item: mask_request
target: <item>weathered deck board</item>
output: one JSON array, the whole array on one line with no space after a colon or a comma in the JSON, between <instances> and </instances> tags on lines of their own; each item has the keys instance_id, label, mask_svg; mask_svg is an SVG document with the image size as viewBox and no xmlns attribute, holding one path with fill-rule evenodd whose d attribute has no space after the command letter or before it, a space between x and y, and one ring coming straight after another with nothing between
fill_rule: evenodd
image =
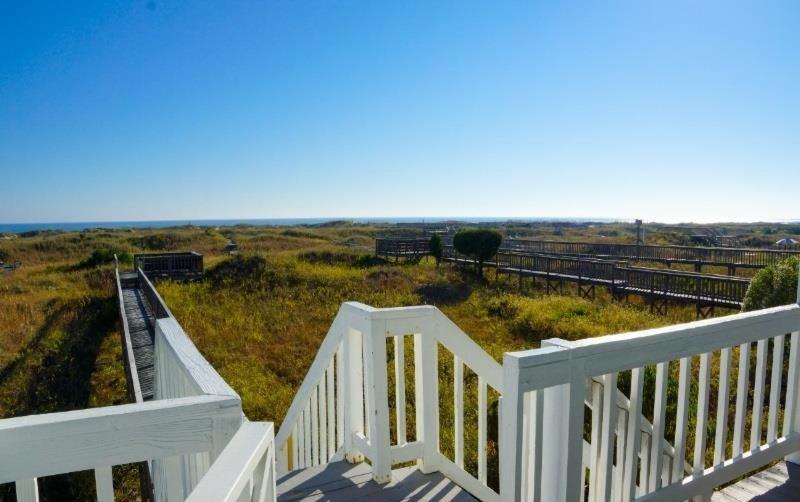
<instances>
[{"instance_id":1,"label":"weathered deck board","mask_svg":"<svg viewBox=\"0 0 800 502\"><path fill-rule=\"evenodd\" d=\"M457 485L439 473L424 475L415 466L393 470L391 483L380 485L373 481L369 465L365 463L351 464L344 462L336 462L330 464L289 473L277 480L278 500L282 502L295 501L345 501L374 499L384 501L472 501L477 500Z\"/></svg>"},{"instance_id":2,"label":"weathered deck board","mask_svg":"<svg viewBox=\"0 0 800 502\"><path fill-rule=\"evenodd\" d=\"M126 316L128 322L136 367L144 401L152 400L154 389L154 357L153 353L154 339L154 328L152 312L140 289L136 288L123 288L123 298Z\"/></svg>"},{"instance_id":3,"label":"weathered deck board","mask_svg":"<svg viewBox=\"0 0 800 502\"><path fill-rule=\"evenodd\" d=\"M721 490L713 494L711 502L743 502L747 501L764 502L777 502L796 501L800 500L800 466L784 462L780 462L772 467L751 476Z\"/></svg>"}]
</instances>

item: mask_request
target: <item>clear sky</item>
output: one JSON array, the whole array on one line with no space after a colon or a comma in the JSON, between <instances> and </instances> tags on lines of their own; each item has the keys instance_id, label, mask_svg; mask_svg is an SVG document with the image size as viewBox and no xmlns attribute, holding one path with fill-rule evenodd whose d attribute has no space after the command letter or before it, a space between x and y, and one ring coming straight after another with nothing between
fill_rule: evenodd
<instances>
[{"instance_id":1,"label":"clear sky","mask_svg":"<svg viewBox=\"0 0 800 502\"><path fill-rule=\"evenodd\" d=\"M443 1L84 1L4 2L0 9L0 222L360 216L408 216L611 217L669 221L800 220L800 1L493 2Z\"/></svg>"}]
</instances>

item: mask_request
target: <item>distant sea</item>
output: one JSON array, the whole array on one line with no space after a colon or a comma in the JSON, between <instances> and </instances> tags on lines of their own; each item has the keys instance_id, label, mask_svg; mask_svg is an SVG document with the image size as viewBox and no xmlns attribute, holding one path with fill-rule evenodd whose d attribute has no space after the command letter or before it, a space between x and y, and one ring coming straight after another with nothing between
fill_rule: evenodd
<instances>
[{"instance_id":1,"label":"distant sea","mask_svg":"<svg viewBox=\"0 0 800 502\"><path fill-rule=\"evenodd\" d=\"M337 221L347 221L357 223L385 223L389 224L404 223L431 223L457 221L471 223L512 221L517 222L555 221L570 222L578 222L587 221L606 222L621 221L606 218L538 218L478 217L433 217L429 218L415 217L402 217L344 218L281 218L259 219L230 219L123 221L52 222L34 223L14 223L0 224L0 233L18 233L39 230L79 231L89 229L164 228L189 225L207 227L243 225L280 226L305 225L317 225Z\"/></svg>"}]
</instances>

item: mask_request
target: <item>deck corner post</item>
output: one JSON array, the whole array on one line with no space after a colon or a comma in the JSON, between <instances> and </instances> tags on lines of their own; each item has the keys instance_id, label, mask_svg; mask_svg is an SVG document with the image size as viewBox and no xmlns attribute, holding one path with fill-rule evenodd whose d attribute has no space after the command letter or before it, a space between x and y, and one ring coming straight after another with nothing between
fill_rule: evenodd
<instances>
[{"instance_id":1,"label":"deck corner post","mask_svg":"<svg viewBox=\"0 0 800 502\"><path fill-rule=\"evenodd\" d=\"M503 385L502 394L503 398L500 404L500 426L499 430L500 452L500 494L502 502L510 502L522 500L523 450L524 446L522 443L524 423L524 394L520 392L520 380L519 359L513 355L506 353L503 359Z\"/></svg>"},{"instance_id":2,"label":"deck corner post","mask_svg":"<svg viewBox=\"0 0 800 502\"><path fill-rule=\"evenodd\" d=\"M432 333L416 333L414 337L416 425L416 439L423 444L422 458L418 462L418 468L424 475L437 471L437 462L439 455L439 408L438 385L438 349L437 342Z\"/></svg>"},{"instance_id":3,"label":"deck corner post","mask_svg":"<svg viewBox=\"0 0 800 502\"><path fill-rule=\"evenodd\" d=\"M345 328L343 347L344 372L343 401L346 408L343 418L344 424L344 454L347 461L351 463L357 463L363 461L363 453L358 451L353 444L353 434L364 434L363 399L362 333L354 330L349 322Z\"/></svg>"},{"instance_id":4,"label":"deck corner post","mask_svg":"<svg viewBox=\"0 0 800 502\"><path fill-rule=\"evenodd\" d=\"M582 463L584 403L586 380L582 360L569 358L564 364L569 364L569 382L543 389L542 457L549 460L542 464L541 480L546 480L542 486L541 494L542 500L565 501L580 500L583 488L581 481L582 477ZM542 341L541 347L555 346L569 350L573 348L573 344L565 340L553 339Z\"/></svg>"},{"instance_id":5,"label":"deck corner post","mask_svg":"<svg viewBox=\"0 0 800 502\"><path fill-rule=\"evenodd\" d=\"M388 375L386 353L386 320L372 319L368 322L369 332L364 334L364 348L367 415L369 439L372 449L371 461L374 481L380 484L391 482L392 471L389 408L388 401Z\"/></svg>"}]
</instances>

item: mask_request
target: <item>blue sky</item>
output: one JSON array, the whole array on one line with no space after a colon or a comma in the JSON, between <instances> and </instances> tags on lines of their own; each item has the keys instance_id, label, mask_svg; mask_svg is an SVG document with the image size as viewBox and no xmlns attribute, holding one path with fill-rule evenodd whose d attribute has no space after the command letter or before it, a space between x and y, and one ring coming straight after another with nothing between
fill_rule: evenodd
<instances>
[{"instance_id":1,"label":"blue sky","mask_svg":"<svg viewBox=\"0 0 800 502\"><path fill-rule=\"evenodd\" d=\"M6 2L0 16L0 222L359 216L532 216L641 218L666 221L800 220L800 3L791 1L547 2L165 1Z\"/></svg>"}]
</instances>

